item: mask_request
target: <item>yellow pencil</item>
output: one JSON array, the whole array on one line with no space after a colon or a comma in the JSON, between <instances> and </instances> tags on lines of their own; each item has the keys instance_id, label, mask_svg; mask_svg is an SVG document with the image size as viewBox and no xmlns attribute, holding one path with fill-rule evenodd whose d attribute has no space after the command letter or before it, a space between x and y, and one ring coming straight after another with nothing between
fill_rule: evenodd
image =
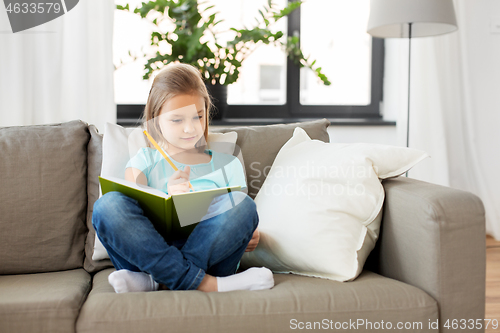
<instances>
[{"instance_id":1,"label":"yellow pencil","mask_svg":"<svg viewBox=\"0 0 500 333\"><path fill-rule=\"evenodd\" d=\"M172 167L176 172L178 169L168 157L161 147L160 147L149 133L145 130L143 131L146 136L153 145L162 155L166 160ZM191 183L188 181L189 186L194 192L194 189Z\"/></svg>"}]
</instances>

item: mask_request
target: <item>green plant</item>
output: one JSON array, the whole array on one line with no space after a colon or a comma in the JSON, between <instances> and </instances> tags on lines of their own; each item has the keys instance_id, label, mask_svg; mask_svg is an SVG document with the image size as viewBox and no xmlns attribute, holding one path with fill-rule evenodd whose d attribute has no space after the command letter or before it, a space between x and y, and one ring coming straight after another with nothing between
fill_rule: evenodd
<instances>
[{"instance_id":1,"label":"green plant","mask_svg":"<svg viewBox=\"0 0 500 333\"><path fill-rule=\"evenodd\" d=\"M273 44L282 48L290 59L299 66L311 68L326 86L330 84L327 78L321 71L321 67L314 68L316 61L310 61L309 57L305 57L300 48L300 40L298 36L289 36L285 39L282 31L273 33L270 29L274 23L288 15L302 4L302 1L290 2L284 9L280 9L270 0L260 11L254 27L240 29L230 28L235 37L228 41L225 46L219 43L219 36L222 32L217 30L218 26L223 20L216 20L218 12L210 15L206 12L215 7L207 1L198 3L198 0L157 0L142 3L139 7L134 9L133 12L150 21L156 28L151 35L151 44L156 50L156 55L141 55L147 58L143 79L147 79L157 70L166 64L177 61L190 64L198 68L209 83L228 85L237 81L242 63L260 44ZM161 31L160 26L164 20L169 20L175 24L175 29L171 31ZM171 53L159 52L159 44L167 42L171 47ZM116 5L118 9L132 12L128 5L125 6ZM200 39L209 40L213 43L207 41L202 43Z\"/></svg>"}]
</instances>

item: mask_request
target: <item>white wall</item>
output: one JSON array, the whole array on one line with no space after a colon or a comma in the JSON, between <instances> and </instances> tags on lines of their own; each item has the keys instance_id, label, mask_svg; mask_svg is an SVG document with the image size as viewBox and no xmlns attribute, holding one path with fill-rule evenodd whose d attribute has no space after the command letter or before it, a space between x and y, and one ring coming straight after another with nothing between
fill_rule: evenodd
<instances>
[{"instance_id":1,"label":"white wall","mask_svg":"<svg viewBox=\"0 0 500 333\"><path fill-rule=\"evenodd\" d=\"M475 192L479 195L479 190L456 179L456 173L450 175L449 171L461 168L449 150L460 150L463 143L449 139L451 129L443 130L451 123L470 128L470 132L474 133L470 143L477 149L477 158L470 156L488 182L500 183L500 178L496 176L500 167L500 152L498 148L500 141L500 55L500 0L455 0L455 7L460 9L458 15L459 31L451 34L459 34L462 47L459 57L465 68L464 76L458 84L462 86L466 96L453 96L457 101L440 100L439 95L448 90L459 91L453 87L441 87L436 83L435 76L431 71L438 69L426 65L439 62L429 60L428 57L438 57L441 61L443 54L456 51L445 49L450 45L445 36L418 38L412 39L412 61L411 82L412 86L410 147L427 151L432 156L417 165L410 173L411 177L443 185L451 186ZM408 39L386 39L383 112L384 119L397 121L397 127L348 127L334 126L328 130L332 141L343 142L371 142L406 146L406 125L408 77ZM459 112L453 113L444 113L444 117L434 116L432 111L441 108L461 107L472 110L471 115L458 121L453 117L461 117ZM436 48L435 43L442 44L440 49ZM440 102L450 105L434 105ZM458 73L463 68L455 68ZM448 150L448 155L440 152ZM482 196L483 201L489 199ZM460 105L464 100L466 105Z\"/></svg>"},{"instance_id":2,"label":"white wall","mask_svg":"<svg viewBox=\"0 0 500 333\"><path fill-rule=\"evenodd\" d=\"M354 143L361 142L382 144L391 145L396 145L397 139L397 131L396 126L353 126L329 125L328 131L330 138L330 142L341 143Z\"/></svg>"},{"instance_id":3,"label":"white wall","mask_svg":"<svg viewBox=\"0 0 500 333\"><path fill-rule=\"evenodd\" d=\"M465 55L469 68L467 80L470 86L469 96L471 103L470 107L474 109L475 113L473 118L468 120L475 134L474 143L478 150L478 162L484 175L498 175L500 168L500 134L499 130L500 124L500 33L491 32L493 21L500 27L500 0L480 0L481 6L466 2L467 15L466 38L468 45L468 49ZM493 179L489 176L488 181L496 180L498 189L500 185L500 176Z\"/></svg>"}]
</instances>

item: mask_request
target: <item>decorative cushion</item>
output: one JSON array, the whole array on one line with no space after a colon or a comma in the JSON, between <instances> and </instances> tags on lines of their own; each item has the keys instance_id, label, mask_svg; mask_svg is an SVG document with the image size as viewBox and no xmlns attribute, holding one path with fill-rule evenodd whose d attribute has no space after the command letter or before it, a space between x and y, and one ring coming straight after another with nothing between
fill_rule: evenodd
<instances>
[{"instance_id":1,"label":"decorative cushion","mask_svg":"<svg viewBox=\"0 0 500 333\"><path fill-rule=\"evenodd\" d=\"M80 120L60 124L12 127L0 128L0 150L2 154L0 161L0 211L2 215L0 222L0 243L2 247L0 254L0 274L19 274L67 270L82 267L84 259L84 248L87 231L85 220L87 205L87 147L90 137L87 125Z\"/></svg>"},{"instance_id":2,"label":"decorative cushion","mask_svg":"<svg viewBox=\"0 0 500 333\"><path fill-rule=\"evenodd\" d=\"M125 128L115 124L107 123L103 140L103 151L101 176L106 177L111 176L120 178L124 178L126 164L138 151L141 147L147 147L147 143L143 131L143 127L129 128ZM240 149L236 149L237 132L229 132L224 134L220 133L209 133L207 142L208 148L215 151L237 156L242 164L244 165L242 154ZM92 228L91 232L94 238L94 248L92 260L96 261L109 258L108 254Z\"/></svg>"},{"instance_id":3,"label":"decorative cushion","mask_svg":"<svg viewBox=\"0 0 500 333\"><path fill-rule=\"evenodd\" d=\"M281 148L263 185L255 199L259 216L260 243L254 251L245 253L240 264L243 268L253 266L265 266L277 273L288 273L325 278L340 281L349 281L355 279L361 272L364 264L378 237L384 199L384 190L380 180L400 175L428 156L425 152L413 149L375 144L344 144L326 143L311 139L302 128L297 127L291 139Z\"/></svg>"}]
</instances>

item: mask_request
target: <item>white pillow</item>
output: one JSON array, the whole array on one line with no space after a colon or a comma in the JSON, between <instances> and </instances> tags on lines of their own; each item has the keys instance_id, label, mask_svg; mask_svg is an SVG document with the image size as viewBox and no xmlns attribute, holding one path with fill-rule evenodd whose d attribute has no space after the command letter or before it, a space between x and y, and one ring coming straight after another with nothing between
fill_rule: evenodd
<instances>
[{"instance_id":1,"label":"white pillow","mask_svg":"<svg viewBox=\"0 0 500 333\"><path fill-rule=\"evenodd\" d=\"M341 281L349 281L355 279L361 272L367 257L374 247L379 234L379 229L382 216L382 207L385 193L380 180L402 174L427 156L425 152L413 149L375 144L343 144L327 143L317 140L311 140L302 128L297 127L294 131L292 138L280 149L269 173L255 199L259 218L260 242L254 251L244 253L241 263L241 267L265 266L277 273L292 273Z\"/></svg>"},{"instance_id":2,"label":"white pillow","mask_svg":"<svg viewBox=\"0 0 500 333\"><path fill-rule=\"evenodd\" d=\"M103 151L101 172L101 176L106 177L110 176L124 178L126 164L138 151L141 147L147 147L147 143L143 131L143 127L125 128L116 124L106 123L105 131L103 137ZM227 133L209 133L207 142L208 148L218 152L233 155L236 147L237 136L237 132L229 132ZM109 258L109 257L104 247L96 235L94 245L93 260L101 260ZM241 150L238 149L239 153L237 157L240 161L245 172Z\"/></svg>"}]
</instances>

